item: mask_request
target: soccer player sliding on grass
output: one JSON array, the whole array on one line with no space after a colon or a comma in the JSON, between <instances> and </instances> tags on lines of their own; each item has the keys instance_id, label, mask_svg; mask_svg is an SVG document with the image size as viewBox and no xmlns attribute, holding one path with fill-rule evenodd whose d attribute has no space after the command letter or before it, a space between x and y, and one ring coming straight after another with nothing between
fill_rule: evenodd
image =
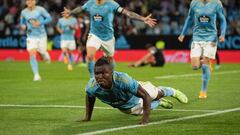
<instances>
[{"instance_id":1,"label":"soccer player sliding on grass","mask_svg":"<svg viewBox=\"0 0 240 135\"><path fill-rule=\"evenodd\" d=\"M140 82L135 80L125 73L121 72L113 71L113 67L111 61L109 57L101 57L96 63L94 69L94 77L90 79L87 85L86 90L86 113L84 121L90 121L92 114L96 97L102 101L102 102L120 110L121 112L134 115L142 115L142 119L139 124L145 124L149 122L150 110L155 108L159 105L165 108L172 109L173 105L171 101L161 98L163 97L170 96L175 98L182 103L187 103L188 99L186 95L181 92L180 91L170 87L155 86L150 82Z\"/></svg>"}]
</instances>

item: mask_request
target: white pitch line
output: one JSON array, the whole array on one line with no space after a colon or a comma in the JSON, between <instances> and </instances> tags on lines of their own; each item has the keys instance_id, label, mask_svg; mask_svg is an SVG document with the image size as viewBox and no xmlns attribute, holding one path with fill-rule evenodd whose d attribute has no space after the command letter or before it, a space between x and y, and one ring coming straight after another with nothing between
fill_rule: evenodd
<instances>
[{"instance_id":1,"label":"white pitch line","mask_svg":"<svg viewBox=\"0 0 240 135\"><path fill-rule=\"evenodd\" d=\"M15 104L0 104L0 107L8 107L23 108L74 108L85 109L85 106L81 106L65 105L21 105L17 104L19 105ZM215 112L220 110L196 110L180 109L155 109L153 110L162 111L171 111L186 112ZM108 110L112 110L116 108L108 107L94 107L94 109Z\"/></svg>"},{"instance_id":2,"label":"white pitch line","mask_svg":"<svg viewBox=\"0 0 240 135\"><path fill-rule=\"evenodd\" d=\"M97 131L82 133L76 135L92 135L101 134L109 132L117 131L127 129L137 128L140 127L152 125L157 125L173 122L187 120L192 119L205 117L217 115L227 113L236 111L240 111L240 108L232 108L234 109L229 109L221 111L220 111L209 113L197 115L188 116L180 118L164 120L155 122L152 122L146 125L133 125L121 127L115 128L106 129L102 130L97 130Z\"/></svg>"},{"instance_id":3,"label":"white pitch line","mask_svg":"<svg viewBox=\"0 0 240 135\"><path fill-rule=\"evenodd\" d=\"M199 73L195 73L193 74L188 74L174 75L160 76L153 77L156 79L165 79L174 78L187 77L191 77L203 75ZM233 71L229 71L217 72L213 72L212 75L215 75L228 74L240 73L240 71L239 70L235 70Z\"/></svg>"}]
</instances>

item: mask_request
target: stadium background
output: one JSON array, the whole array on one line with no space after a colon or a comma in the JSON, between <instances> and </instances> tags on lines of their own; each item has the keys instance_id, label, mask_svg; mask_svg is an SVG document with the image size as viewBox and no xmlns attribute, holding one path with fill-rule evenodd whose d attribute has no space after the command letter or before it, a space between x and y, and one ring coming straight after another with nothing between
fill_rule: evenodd
<instances>
[{"instance_id":1,"label":"stadium background","mask_svg":"<svg viewBox=\"0 0 240 135\"><path fill-rule=\"evenodd\" d=\"M104 104L97 100L94 112L92 122L75 122L84 118L85 110L85 87L89 78L89 74L86 67L74 67L74 70L70 72L66 70L66 65L61 62L54 61L50 64L40 61L39 66L43 80L38 82L32 82L32 74L28 61L29 57L25 49L25 34L19 30L19 15L21 10L24 6L24 0L0 0L0 135L73 135L88 134L99 131L109 131L102 134L113 135L146 135L150 134L185 135L240 135L240 109L239 105L240 101L240 70L240 60L239 56L240 52L240 37L239 33L240 19L240 0L223 0L228 23L228 28L226 42L223 44L219 44L221 61L227 63L222 63L220 70L213 70L209 84L208 99L199 101L198 96L201 84L201 70L195 71L191 70L191 66L187 63L189 58L189 46L191 37L183 44L177 43L177 36L182 27L189 6L190 0L118 0L121 5L134 11L143 14L147 11L153 12L154 16L158 18L159 24L153 29L148 28L138 22L133 22L122 16L117 16L114 21L116 33L116 37L121 44L116 44L117 49L115 57L117 61L132 61L140 57L147 51L144 50L145 43L159 41L164 41L165 45L164 53L168 63L162 68L153 68L149 66L141 68L129 68L127 62L118 62L116 65L116 70L126 72L131 76L138 80L149 81L158 86L169 86L180 89L189 97L189 103L184 105L175 100L168 98L174 102L174 109L169 110L161 108L151 111L151 125L135 128L141 117L137 117L124 114L113 108ZM85 2L81 0L39 0L39 4L44 6L51 14L54 20L47 28L49 39L49 47L51 55L54 60L58 60L61 52L57 44L54 39L58 36L54 28L56 21L60 14L64 5L68 5L73 8L76 5ZM108 132L112 130L121 128L126 130ZM174 12L177 18L173 17ZM125 48L127 45L130 49Z\"/></svg>"},{"instance_id":2,"label":"stadium background","mask_svg":"<svg viewBox=\"0 0 240 135\"><path fill-rule=\"evenodd\" d=\"M121 15L116 16L114 20L114 25L116 41L116 49L115 60L126 62L138 60L146 52L144 46L148 43L152 43L154 44L159 41L165 45L165 49L164 52L167 62L179 62L184 63L189 62L189 46L191 43L191 36L188 36L186 41L181 44L177 41L177 37L182 29L188 10L191 0L120 0L116 0L121 6L144 16L150 13L158 20L158 24L153 28L148 27L142 22L131 20ZM28 60L28 55L25 50L26 46L25 39L25 32L19 29L19 18L21 11L25 6L25 0L0 0L0 60ZM226 43L218 44L219 52L222 62L233 63L240 63L240 1L236 0L222 0L228 25L226 35ZM55 28L57 21L64 6L66 6L72 9L77 5L82 5L86 0L38 0L38 4L45 7L52 16L53 20L46 28L48 35L48 48L53 59L54 60L61 60L60 44L59 35ZM128 57L125 56L131 52L135 54ZM187 34L191 35L191 30L189 30ZM97 57L101 55L101 51L97 56Z\"/></svg>"}]
</instances>

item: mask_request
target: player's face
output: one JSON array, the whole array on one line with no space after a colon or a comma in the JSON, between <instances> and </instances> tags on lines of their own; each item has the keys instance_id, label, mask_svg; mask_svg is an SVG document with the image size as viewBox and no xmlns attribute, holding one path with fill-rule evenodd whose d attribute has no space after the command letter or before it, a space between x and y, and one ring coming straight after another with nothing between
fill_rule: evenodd
<instances>
[{"instance_id":1,"label":"player's face","mask_svg":"<svg viewBox=\"0 0 240 135\"><path fill-rule=\"evenodd\" d=\"M95 78L97 82L102 88L109 89L112 87L112 67L108 65L102 65L104 66L99 66L95 67L94 74L95 74Z\"/></svg>"},{"instance_id":2,"label":"player's face","mask_svg":"<svg viewBox=\"0 0 240 135\"><path fill-rule=\"evenodd\" d=\"M33 8L36 4L36 0L26 0L26 4L28 8Z\"/></svg>"}]
</instances>

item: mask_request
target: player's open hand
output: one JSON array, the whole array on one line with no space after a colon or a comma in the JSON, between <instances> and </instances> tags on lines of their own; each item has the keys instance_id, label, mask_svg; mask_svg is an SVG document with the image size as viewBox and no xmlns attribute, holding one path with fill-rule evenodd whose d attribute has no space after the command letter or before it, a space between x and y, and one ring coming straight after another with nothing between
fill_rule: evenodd
<instances>
[{"instance_id":1,"label":"player's open hand","mask_svg":"<svg viewBox=\"0 0 240 135\"><path fill-rule=\"evenodd\" d=\"M64 6L64 11L62 12L61 13L62 16L66 16L70 15L71 11L72 10L70 10L65 7Z\"/></svg>"},{"instance_id":2,"label":"player's open hand","mask_svg":"<svg viewBox=\"0 0 240 135\"><path fill-rule=\"evenodd\" d=\"M185 36L181 35L178 37L178 40L181 42L183 42Z\"/></svg>"},{"instance_id":3,"label":"player's open hand","mask_svg":"<svg viewBox=\"0 0 240 135\"><path fill-rule=\"evenodd\" d=\"M152 14L150 14L143 19L144 23L146 23L148 26L153 27L157 24L157 19L151 18L152 16Z\"/></svg>"},{"instance_id":4,"label":"player's open hand","mask_svg":"<svg viewBox=\"0 0 240 135\"><path fill-rule=\"evenodd\" d=\"M219 39L220 42L224 42L225 40L226 39L222 36L220 36Z\"/></svg>"}]
</instances>

